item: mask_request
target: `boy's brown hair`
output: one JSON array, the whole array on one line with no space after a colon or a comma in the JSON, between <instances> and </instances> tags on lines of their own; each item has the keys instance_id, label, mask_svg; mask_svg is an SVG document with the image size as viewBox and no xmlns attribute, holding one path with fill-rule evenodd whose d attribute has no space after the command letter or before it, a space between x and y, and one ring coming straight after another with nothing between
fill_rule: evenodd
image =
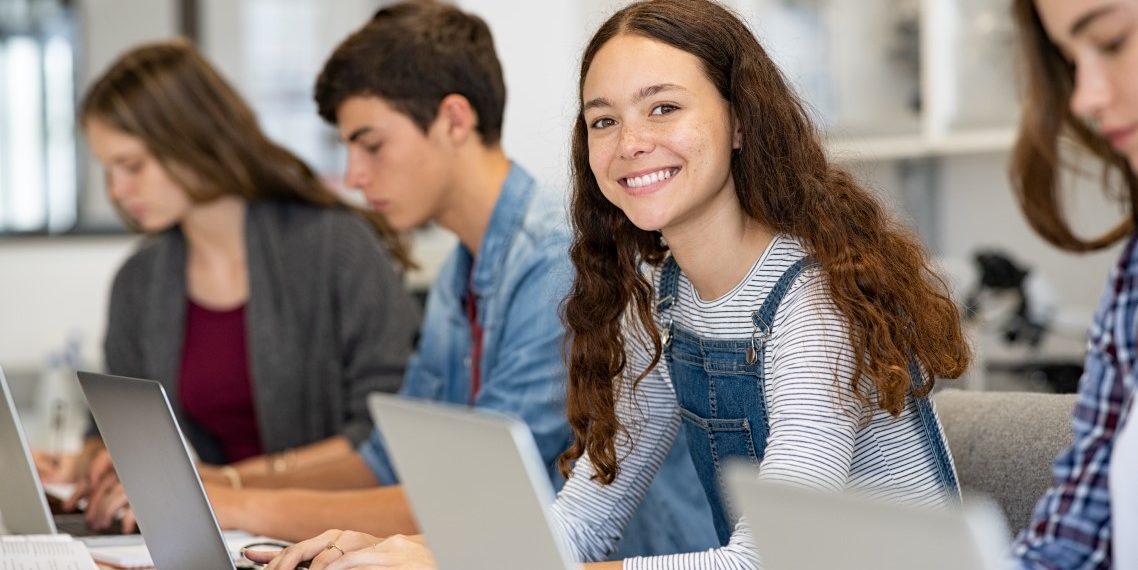
<instances>
[{"instance_id":1,"label":"boy's brown hair","mask_svg":"<svg viewBox=\"0 0 1138 570\"><path fill-rule=\"evenodd\" d=\"M506 94L502 71L494 47L491 32L482 19L450 5L426 0L397 3L379 10L370 22L343 41L328 59L316 82L315 97L321 116L331 124L336 124L336 111L345 100L357 96L376 96L409 117L425 132L436 117L439 104L447 95L458 94L466 97L477 116L477 130L485 146L497 145L500 141Z\"/></svg>"}]
</instances>

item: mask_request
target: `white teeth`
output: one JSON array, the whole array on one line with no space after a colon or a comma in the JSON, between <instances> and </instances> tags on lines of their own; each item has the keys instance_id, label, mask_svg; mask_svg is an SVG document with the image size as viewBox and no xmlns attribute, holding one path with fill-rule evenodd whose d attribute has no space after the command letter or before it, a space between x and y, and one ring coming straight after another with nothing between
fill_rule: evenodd
<instances>
[{"instance_id":1,"label":"white teeth","mask_svg":"<svg viewBox=\"0 0 1138 570\"><path fill-rule=\"evenodd\" d=\"M674 174L672 169L664 169L644 175L632 178L627 178L626 181L627 186L634 188L650 185L669 178Z\"/></svg>"}]
</instances>

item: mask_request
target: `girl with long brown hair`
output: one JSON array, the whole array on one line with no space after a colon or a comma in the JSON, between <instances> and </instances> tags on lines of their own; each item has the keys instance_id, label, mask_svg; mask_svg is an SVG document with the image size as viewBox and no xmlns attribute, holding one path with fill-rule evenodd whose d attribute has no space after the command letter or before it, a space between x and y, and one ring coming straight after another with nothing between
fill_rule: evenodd
<instances>
[{"instance_id":1,"label":"girl with long brown hair","mask_svg":"<svg viewBox=\"0 0 1138 570\"><path fill-rule=\"evenodd\" d=\"M758 464L761 478L826 489L871 488L874 495L907 503L944 506L958 497L956 477L928 394L936 378L960 376L970 358L957 309L916 238L887 215L873 196L827 160L818 136L798 98L747 27L724 7L706 0L658 0L631 4L604 23L583 52L580 80L581 113L574 127L572 162L575 183L571 207L576 236L571 253L578 274L564 312L571 332L569 415L577 440L562 458L563 471L572 474L554 509L584 559L597 559L608 549L651 477L665 444L682 429L711 505L723 548L705 552L624 562L626 568L753 566L749 535L733 515L719 485L722 462L739 457Z\"/></svg>"},{"instance_id":2,"label":"girl with long brown hair","mask_svg":"<svg viewBox=\"0 0 1138 570\"><path fill-rule=\"evenodd\" d=\"M755 462L763 479L826 489L859 488L884 499L930 506L950 505L960 492L929 393L936 378L959 376L970 358L957 309L916 238L889 217L870 193L829 162L803 107L750 31L734 14L709 0L658 0L632 3L605 22L586 47L580 70L580 112L575 122L572 145L574 241L570 253L578 274L564 308L570 332L568 414L576 439L560 463L569 478L554 506L554 516L581 561L603 560L614 548L676 436L686 437L723 546L707 551L602 563L597 567L654 568L757 568L752 539L724 500L719 484L721 463L734 458ZM374 537L345 532L334 539L338 548L352 550L338 566L430 567L430 557L421 544L398 536L376 546ZM316 550L330 539L324 535L300 546Z\"/></svg>"},{"instance_id":3,"label":"girl with long brown hair","mask_svg":"<svg viewBox=\"0 0 1138 570\"><path fill-rule=\"evenodd\" d=\"M270 484L293 471L352 453L373 429L363 397L374 390L393 391L399 387L418 321L415 305L402 285L400 266L410 263L405 248L381 216L343 207L302 160L264 136L250 107L190 44L178 40L139 46L122 55L88 90L78 112L90 149L105 170L109 195L130 227L149 236L115 275L104 351L109 373L160 380L170 395L186 435L204 463L203 474L228 485ZM79 494L91 497L87 520L100 529L127 501L96 435L88 441ZM344 481L344 485L363 485L368 481Z\"/></svg>"},{"instance_id":4,"label":"girl with long brown hair","mask_svg":"<svg viewBox=\"0 0 1138 570\"><path fill-rule=\"evenodd\" d=\"M1073 569L1138 568L1138 423L1131 418L1138 389L1138 241L1134 238L1138 214L1138 17L1138 0L1016 0L1013 7L1026 73L1026 100L1011 166L1011 180L1024 213L1034 229L1056 247L1073 252L1095 251L1124 241L1120 259L1112 271L1089 333L1088 349L1073 418L1073 443L1055 459L1052 486L1038 502L1032 523L1018 535L1014 549L1022 568ZM1125 215L1117 222L1111 220L1090 240L1076 235L1064 215L1061 175L1072 152L1087 152L1104 163L1104 179L1120 186Z\"/></svg>"}]
</instances>

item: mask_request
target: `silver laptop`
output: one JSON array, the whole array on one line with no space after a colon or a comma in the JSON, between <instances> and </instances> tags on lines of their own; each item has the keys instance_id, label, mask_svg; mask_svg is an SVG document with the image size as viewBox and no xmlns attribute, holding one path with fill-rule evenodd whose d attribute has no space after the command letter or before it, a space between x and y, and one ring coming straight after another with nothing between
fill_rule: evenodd
<instances>
[{"instance_id":1,"label":"silver laptop","mask_svg":"<svg viewBox=\"0 0 1138 570\"><path fill-rule=\"evenodd\" d=\"M493 569L497 570L578 569L564 539L552 524L550 508L554 499L553 490L530 430L520 421L499 414L463 407L413 401L387 394L372 393L368 401L371 414L378 425L419 524L430 545L440 570Z\"/></svg>"},{"instance_id":2,"label":"silver laptop","mask_svg":"<svg viewBox=\"0 0 1138 570\"><path fill-rule=\"evenodd\" d=\"M110 530L102 531L91 528L82 513L52 514L30 452L30 448L15 406L14 401L2 369L0 369L0 458L4 458L0 465L0 521L5 531L14 534L67 534L77 537L90 546L103 546L141 543L141 538L136 535L123 535L117 522Z\"/></svg>"},{"instance_id":3,"label":"silver laptop","mask_svg":"<svg viewBox=\"0 0 1138 570\"><path fill-rule=\"evenodd\" d=\"M79 381L95 421L134 511L145 542L157 570L220 568L235 569L234 564L206 496L187 446L162 386L158 382L78 371Z\"/></svg>"},{"instance_id":4,"label":"silver laptop","mask_svg":"<svg viewBox=\"0 0 1138 570\"><path fill-rule=\"evenodd\" d=\"M758 480L753 465L729 464L726 479L734 504L750 524L765 570L806 570L840 568L851 570L1004 570L1009 543L1008 531L998 508L987 500L966 501L963 508L944 510L921 509L849 494L826 493Z\"/></svg>"},{"instance_id":5,"label":"silver laptop","mask_svg":"<svg viewBox=\"0 0 1138 570\"><path fill-rule=\"evenodd\" d=\"M11 393L2 369L0 369L0 459L0 513L5 531L14 534L55 534L57 530L32 459L25 434L14 404Z\"/></svg>"}]
</instances>

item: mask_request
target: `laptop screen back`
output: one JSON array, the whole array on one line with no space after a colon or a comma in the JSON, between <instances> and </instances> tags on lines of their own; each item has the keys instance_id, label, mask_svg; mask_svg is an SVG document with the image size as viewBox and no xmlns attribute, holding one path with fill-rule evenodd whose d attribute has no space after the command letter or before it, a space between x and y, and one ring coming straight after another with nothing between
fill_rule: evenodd
<instances>
[{"instance_id":1,"label":"laptop screen back","mask_svg":"<svg viewBox=\"0 0 1138 570\"><path fill-rule=\"evenodd\" d=\"M369 396L370 411L380 429L418 521L441 570L482 568L530 570L576 568L561 536L553 526L549 509L555 496L531 433L522 422L489 412L408 400L397 396L376 393Z\"/></svg>"},{"instance_id":2,"label":"laptop screen back","mask_svg":"<svg viewBox=\"0 0 1138 570\"><path fill-rule=\"evenodd\" d=\"M11 534L54 534L56 530L45 496L28 447L26 438L8 384L0 368L0 459L0 517L3 529Z\"/></svg>"},{"instance_id":3,"label":"laptop screen back","mask_svg":"<svg viewBox=\"0 0 1138 570\"><path fill-rule=\"evenodd\" d=\"M78 372L79 380L91 411L133 509L152 559L159 570L183 568L235 568L205 494L187 447L163 389L158 382L83 372Z\"/></svg>"},{"instance_id":4,"label":"laptop screen back","mask_svg":"<svg viewBox=\"0 0 1138 570\"><path fill-rule=\"evenodd\" d=\"M796 570L814 568L842 568L848 570L961 570L993 570L1001 568L1001 559L1007 548L1007 530L996 507L985 501L966 504L963 509L937 510L915 508L842 493L826 493L757 480L757 471L750 465L732 464L726 478L734 501L751 526L765 570Z\"/></svg>"}]
</instances>

